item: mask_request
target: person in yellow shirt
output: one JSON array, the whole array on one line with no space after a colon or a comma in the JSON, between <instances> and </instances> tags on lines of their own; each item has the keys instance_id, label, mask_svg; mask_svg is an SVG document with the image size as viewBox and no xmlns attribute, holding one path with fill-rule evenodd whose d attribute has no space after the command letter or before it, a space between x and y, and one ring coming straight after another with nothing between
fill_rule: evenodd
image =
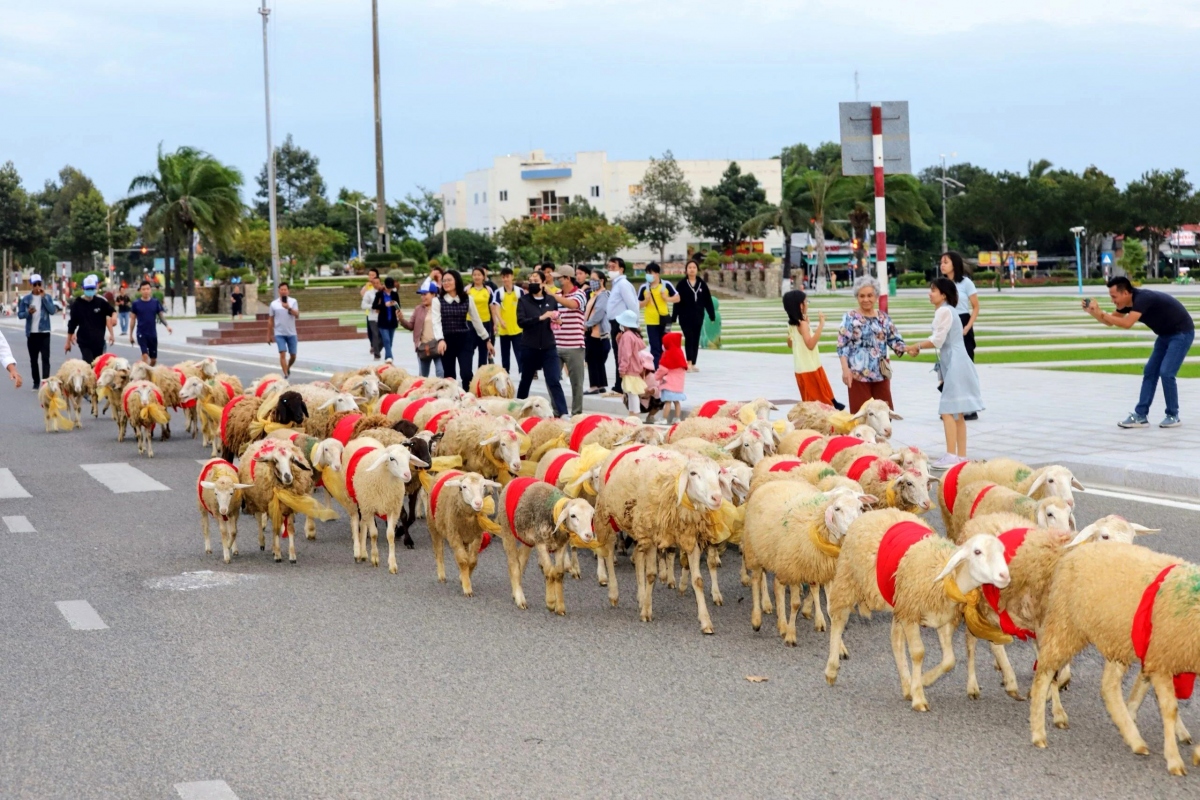
<instances>
[{"instance_id":1,"label":"person in yellow shirt","mask_svg":"<svg viewBox=\"0 0 1200 800\"><path fill-rule=\"evenodd\" d=\"M491 317L495 325L495 332L499 340L503 368L511 374L510 353L514 354L518 371L523 371L523 349L521 343L522 330L517 321L517 303L525 291L515 284L512 267L503 267L500 273L502 285L492 292L491 309Z\"/></svg>"},{"instance_id":2,"label":"person in yellow shirt","mask_svg":"<svg viewBox=\"0 0 1200 800\"><path fill-rule=\"evenodd\" d=\"M644 310L644 318L649 346L657 369L663 351L662 344L662 337L673 320L672 306L679 300L679 293L670 282L664 282L661 277L661 267L655 262L650 262L645 269L647 282L641 288L638 295L639 303Z\"/></svg>"},{"instance_id":3,"label":"person in yellow shirt","mask_svg":"<svg viewBox=\"0 0 1200 800\"><path fill-rule=\"evenodd\" d=\"M479 265L472 269L472 285L467 289L466 293L475 306L481 321L488 334L488 338L480 341L477 346L478 356L478 366L482 367L489 362L488 344L494 341L495 335L494 323L491 312L492 289L486 285L487 278L485 269Z\"/></svg>"}]
</instances>

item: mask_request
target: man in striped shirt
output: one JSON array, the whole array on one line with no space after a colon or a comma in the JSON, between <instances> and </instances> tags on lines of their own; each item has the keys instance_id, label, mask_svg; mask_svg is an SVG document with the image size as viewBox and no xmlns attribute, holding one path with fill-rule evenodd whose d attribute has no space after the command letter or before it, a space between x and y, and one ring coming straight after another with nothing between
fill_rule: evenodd
<instances>
[{"instance_id":1,"label":"man in striped shirt","mask_svg":"<svg viewBox=\"0 0 1200 800\"><path fill-rule=\"evenodd\" d=\"M584 354L585 338L584 311L587 296L575 283L575 269L568 265L561 265L556 270L560 291L555 297L561 308L557 325L553 328L560 363L567 371L571 387L571 414L580 414L583 410L583 386L586 367Z\"/></svg>"}]
</instances>

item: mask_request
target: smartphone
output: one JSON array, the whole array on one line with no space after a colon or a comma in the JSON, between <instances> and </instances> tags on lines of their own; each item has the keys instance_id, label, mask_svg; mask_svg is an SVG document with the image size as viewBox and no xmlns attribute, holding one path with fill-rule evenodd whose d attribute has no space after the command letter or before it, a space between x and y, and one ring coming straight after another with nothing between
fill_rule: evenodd
<instances>
[{"instance_id":1,"label":"smartphone","mask_svg":"<svg viewBox=\"0 0 1200 800\"><path fill-rule=\"evenodd\" d=\"M1085 298L1082 302L1084 309L1089 308L1092 302L1092 298Z\"/></svg>"}]
</instances>

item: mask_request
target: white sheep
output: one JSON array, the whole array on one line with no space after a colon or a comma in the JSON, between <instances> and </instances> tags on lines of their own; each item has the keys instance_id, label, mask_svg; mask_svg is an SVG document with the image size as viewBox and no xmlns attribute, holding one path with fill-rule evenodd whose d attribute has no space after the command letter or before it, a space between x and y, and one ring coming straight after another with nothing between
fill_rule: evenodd
<instances>
[{"instance_id":1,"label":"white sheep","mask_svg":"<svg viewBox=\"0 0 1200 800\"><path fill-rule=\"evenodd\" d=\"M124 414L121 397L129 381L129 370L120 367L114 360L103 368L96 382L97 397L106 403L118 430L117 441L124 442L128 421Z\"/></svg>"},{"instance_id":2,"label":"white sheep","mask_svg":"<svg viewBox=\"0 0 1200 800\"><path fill-rule=\"evenodd\" d=\"M130 382L125 388L121 397L123 416L132 426L138 442L138 453L153 458L153 432L156 425L166 425L170 418L163 402L163 396L159 388L152 382L143 380Z\"/></svg>"},{"instance_id":3,"label":"white sheep","mask_svg":"<svg viewBox=\"0 0 1200 800\"><path fill-rule=\"evenodd\" d=\"M507 371L497 364L485 364L476 371L470 383L469 389L470 393L480 398L488 397L510 399L515 397L516 389Z\"/></svg>"},{"instance_id":4,"label":"white sheep","mask_svg":"<svg viewBox=\"0 0 1200 800\"><path fill-rule=\"evenodd\" d=\"M954 507L946 533L948 538L957 542L961 541L963 529L972 518L983 514L1006 513L1017 514L1036 526L1070 530L1075 530L1074 507L1061 497L1049 496L1036 500L1021 492L986 481L980 481L963 487L958 491Z\"/></svg>"},{"instance_id":5,"label":"white sheep","mask_svg":"<svg viewBox=\"0 0 1200 800\"><path fill-rule=\"evenodd\" d=\"M288 539L288 556L291 563L296 563L294 526L288 524L295 513L300 513L323 520L333 519L336 515L332 510L321 506L312 498L313 484L312 469L305 457L293 443L273 438L268 438L250 443L242 455L239 467L239 481L249 485L243 492L244 510L258 517L260 550L265 550L264 530L267 519L271 523L273 535L273 555L276 562L282 562L280 537Z\"/></svg>"},{"instance_id":6,"label":"white sheep","mask_svg":"<svg viewBox=\"0 0 1200 800\"><path fill-rule=\"evenodd\" d=\"M476 472L489 479L497 480L504 485L521 470L521 436L514 420L508 417L494 417L484 414L473 415L461 414L451 419L444 427L439 453L461 456L463 469L468 472Z\"/></svg>"},{"instance_id":7,"label":"white sheep","mask_svg":"<svg viewBox=\"0 0 1200 800\"><path fill-rule=\"evenodd\" d=\"M230 563L231 555L237 555L237 525L242 503L242 491L251 485L238 482L238 471L231 463L215 458L207 461L202 468L197 483L198 508L201 515L202 530L206 555L212 553L210 538L210 517L216 519L222 543L224 563Z\"/></svg>"},{"instance_id":8,"label":"white sheep","mask_svg":"<svg viewBox=\"0 0 1200 800\"><path fill-rule=\"evenodd\" d=\"M817 402L802 402L795 405L788 413L787 418L799 428L810 429L829 435L847 435L857 424L867 424L881 437L886 439L892 436L892 420L904 419L889 408L886 402L876 399L871 399L864 402L857 412L839 411L828 405Z\"/></svg>"},{"instance_id":9,"label":"white sheep","mask_svg":"<svg viewBox=\"0 0 1200 800\"><path fill-rule=\"evenodd\" d=\"M778 407L765 398L760 397L748 402L736 402L724 400L713 400L705 402L696 411L695 416L702 418L736 418L747 424L755 419L768 420L771 411L777 411Z\"/></svg>"},{"instance_id":10,"label":"white sheep","mask_svg":"<svg viewBox=\"0 0 1200 800\"><path fill-rule=\"evenodd\" d=\"M167 411L166 422L160 423L162 429L160 435L162 441L170 440L170 409L178 409L181 405L179 393L181 386L179 375L172 368L164 366L151 366L146 362L139 361L132 364L130 371L130 381L150 381L159 389L159 401Z\"/></svg>"},{"instance_id":11,"label":"white sheep","mask_svg":"<svg viewBox=\"0 0 1200 800\"><path fill-rule=\"evenodd\" d=\"M340 474L342 457L344 447L341 442L333 438L321 440L289 427L272 431L267 437L290 442L300 450L314 471L314 489L324 488L324 477L327 471L336 474L339 479L336 483L341 488L341 497L345 498L345 486ZM305 533L308 540L316 540L316 531L315 520L311 517L305 517ZM327 493L332 499L334 494L327 489ZM339 504L346 508L347 504L339 500Z\"/></svg>"},{"instance_id":12,"label":"white sheep","mask_svg":"<svg viewBox=\"0 0 1200 800\"><path fill-rule=\"evenodd\" d=\"M499 532L500 528L490 517L496 509L490 490L501 488L499 483L485 478L476 472L464 473L458 470L449 470L440 474L430 488L428 526L432 541L438 582L446 582L443 545L450 547L459 568L462 590L465 596L473 596L471 577L478 560L478 554L490 541L490 534Z\"/></svg>"},{"instance_id":13,"label":"white sheep","mask_svg":"<svg viewBox=\"0 0 1200 800\"><path fill-rule=\"evenodd\" d=\"M369 530L371 542L371 562L373 566L379 566L378 533L374 518L378 516L386 519L386 533L388 545L388 571L395 575L398 570L395 554L395 532L403 511L406 498L405 486L413 479L412 467L427 468L429 464L413 457L405 445L395 444L384 447L373 439L359 438L348 443L342 454L342 469L347 495L353 506L347 509L350 514L353 528L355 561L366 560L366 535Z\"/></svg>"},{"instance_id":14,"label":"white sheep","mask_svg":"<svg viewBox=\"0 0 1200 800\"><path fill-rule=\"evenodd\" d=\"M532 396L523 400L513 400L502 397L487 397L479 399L477 404L479 408L495 416L510 416L518 420L534 417L542 419L548 419L554 416L553 408L547 398L540 396Z\"/></svg>"},{"instance_id":15,"label":"white sheep","mask_svg":"<svg viewBox=\"0 0 1200 800\"><path fill-rule=\"evenodd\" d=\"M63 394L73 411L75 427L81 427L81 411L82 401L85 397L89 400L93 417L98 417L98 403L96 399L96 376L91 366L81 359L69 359L61 365L55 376L59 380Z\"/></svg>"},{"instance_id":16,"label":"white sheep","mask_svg":"<svg viewBox=\"0 0 1200 800\"><path fill-rule=\"evenodd\" d=\"M868 512L852 522L843 541L828 600L831 620L830 646L825 675L831 686L836 680L844 647L842 637L851 609L858 604L870 611L893 611L891 641L904 699L910 699L915 711L929 711L924 689L955 667L952 636L960 618L965 617L969 631L990 641L1012 641L997 629L992 630L983 622L979 608L982 584L1006 587L1010 579L1002 545L995 537L980 534L958 546L938 536L916 516L893 508ZM928 672L923 672L924 650L919 627L936 627L943 651L941 664ZM913 666L910 674L905 657L905 641ZM978 696L978 687L968 684L968 696Z\"/></svg>"},{"instance_id":17,"label":"white sheep","mask_svg":"<svg viewBox=\"0 0 1200 800\"><path fill-rule=\"evenodd\" d=\"M60 430L72 430L75 424L73 420L63 413L69 409L69 404L59 379L55 377L43 379L38 391L39 403L43 411L46 432L56 432Z\"/></svg>"},{"instance_id":18,"label":"white sheep","mask_svg":"<svg viewBox=\"0 0 1200 800\"><path fill-rule=\"evenodd\" d=\"M964 462L948 469L939 482L938 501L943 521L948 530L959 489L976 482L985 481L1012 489L1039 500L1047 496L1057 496L1067 501L1069 505L1074 506L1073 490L1083 491L1084 487L1067 468L1060 465L1049 465L1036 469L1012 459L997 458L985 461Z\"/></svg>"}]
</instances>

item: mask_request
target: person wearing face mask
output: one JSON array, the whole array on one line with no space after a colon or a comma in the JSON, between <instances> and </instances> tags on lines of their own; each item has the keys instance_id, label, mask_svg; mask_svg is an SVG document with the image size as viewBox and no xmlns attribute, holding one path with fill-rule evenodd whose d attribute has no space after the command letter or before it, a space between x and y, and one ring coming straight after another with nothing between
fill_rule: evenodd
<instances>
[{"instance_id":1,"label":"person wearing face mask","mask_svg":"<svg viewBox=\"0 0 1200 800\"><path fill-rule=\"evenodd\" d=\"M67 340L64 352L70 352L73 345L78 344L80 350L81 358L90 364L105 351L105 338L110 346L114 344L115 310L103 297L97 295L98 279L96 275L89 275L83 279L83 294L71 304Z\"/></svg>"},{"instance_id":2,"label":"person wearing face mask","mask_svg":"<svg viewBox=\"0 0 1200 800\"><path fill-rule=\"evenodd\" d=\"M696 365L705 313L715 323L716 311L712 296L706 281L699 276L699 263L695 258L688 261L685 267L685 277L676 283L679 299L675 307L674 314L680 325L684 340L684 347L689 372L697 371Z\"/></svg>"},{"instance_id":3,"label":"person wearing face mask","mask_svg":"<svg viewBox=\"0 0 1200 800\"><path fill-rule=\"evenodd\" d=\"M640 308L637 293L625 274L625 263L623 259L614 256L607 261L606 268L609 280L609 295L607 303L606 316L610 328L611 348L615 362L617 351L617 338L621 330L617 320L623 311L630 310L636 314ZM619 372L619 365L614 363L614 384L604 397L623 397Z\"/></svg>"},{"instance_id":4,"label":"person wearing face mask","mask_svg":"<svg viewBox=\"0 0 1200 800\"><path fill-rule=\"evenodd\" d=\"M527 399L536 371L542 370L556 416L566 416L568 411L567 404L561 385L561 368L553 326L559 321L559 304L555 298L544 291L542 274L535 270L530 276L526 294L519 299L517 309L517 321L522 331L522 343L524 362L517 394L518 399Z\"/></svg>"},{"instance_id":5,"label":"person wearing face mask","mask_svg":"<svg viewBox=\"0 0 1200 800\"><path fill-rule=\"evenodd\" d=\"M604 393L607 385L606 369L605 365L610 349L610 328L607 318L607 308L609 293L607 286L607 280L603 272L596 270L591 273L589 287L592 293L585 309L585 358L588 372L589 388L584 394L597 395Z\"/></svg>"},{"instance_id":6,"label":"person wearing face mask","mask_svg":"<svg viewBox=\"0 0 1200 800\"><path fill-rule=\"evenodd\" d=\"M30 276L31 293L19 299L17 317L24 320L28 352L31 364L32 383L35 390L39 388L42 377L50 377L50 346L51 316L57 312L57 307L53 300L45 293L41 276L36 273ZM42 370L39 373L39 356Z\"/></svg>"},{"instance_id":7,"label":"person wearing face mask","mask_svg":"<svg viewBox=\"0 0 1200 800\"><path fill-rule=\"evenodd\" d=\"M661 280L661 268L656 262L650 262L645 268L647 283L641 287L638 297L640 305L644 310L646 331L656 370L659 365L663 350L662 337L669 327L672 317L671 306L679 300L679 293L673 285Z\"/></svg>"}]
</instances>

